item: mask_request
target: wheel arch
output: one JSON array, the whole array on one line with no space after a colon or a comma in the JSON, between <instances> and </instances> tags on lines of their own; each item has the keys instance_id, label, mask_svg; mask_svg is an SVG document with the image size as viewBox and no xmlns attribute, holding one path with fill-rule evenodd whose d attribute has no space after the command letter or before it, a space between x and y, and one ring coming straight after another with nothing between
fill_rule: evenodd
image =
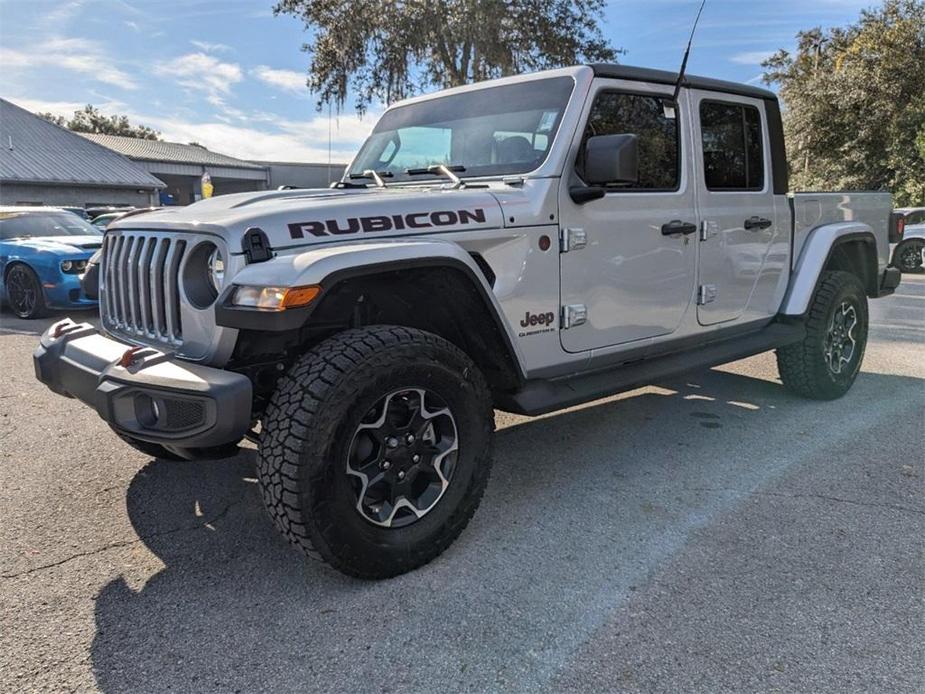
<instances>
[{"instance_id":1,"label":"wheel arch","mask_svg":"<svg viewBox=\"0 0 925 694\"><path fill-rule=\"evenodd\" d=\"M830 270L848 272L858 277L865 289L867 296L873 298L879 295L878 259L876 238L870 226L860 222L844 222L826 225L814 229L804 246L791 277L790 286L782 304L781 313L790 316L803 316L808 309L813 296L825 272Z\"/></svg>"},{"instance_id":2,"label":"wheel arch","mask_svg":"<svg viewBox=\"0 0 925 694\"><path fill-rule=\"evenodd\" d=\"M219 298L216 311L217 323L241 329L233 360L241 361L257 356L259 352L296 355L341 330L377 324L389 324L421 329L441 336L467 353L483 372L492 390L508 390L519 386L525 377L516 344L491 288L491 278L476 259L454 243L418 241L368 245L362 244L309 250L295 258L280 258L250 266L234 278L234 283L291 286L320 285L322 294L305 309L288 310L285 323L268 315L266 326L252 321L265 318L253 312L228 308L228 295ZM281 260L279 269L269 267Z\"/></svg>"}]
</instances>

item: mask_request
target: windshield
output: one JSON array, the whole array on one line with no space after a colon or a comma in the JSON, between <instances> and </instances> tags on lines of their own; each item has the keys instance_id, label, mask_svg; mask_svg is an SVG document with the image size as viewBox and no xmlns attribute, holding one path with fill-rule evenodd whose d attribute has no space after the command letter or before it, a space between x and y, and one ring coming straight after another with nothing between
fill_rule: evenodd
<instances>
[{"instance_id":1,"label":"windshield","mask_svg":"<svg viewBox=\"0 0 925 694\"><path fill-rule=\"evenodd\" d=\"M574 83L571 77L556 77L476 90L437 98L396 108L384 114L363 146L347 174L360 174L370 169L391 174L390 181L419 179L406 173L408 169L421 169L438 163L464 167L463 177L508 175L531 172L545 160L568 102Z\"/></svg>"},{"instance_id":2,"label":"windshield","mask_svg":"<svg viewBox=\"0 0 925 694\"><path fill-rule=\"evenodd\" d=\"M57 211L42 212L32 211L5 211L0 213L0 239L63 236L83 236L87 235L100 236L102 232L96 227L71 212Z\"/></svg>"}]
</instances>

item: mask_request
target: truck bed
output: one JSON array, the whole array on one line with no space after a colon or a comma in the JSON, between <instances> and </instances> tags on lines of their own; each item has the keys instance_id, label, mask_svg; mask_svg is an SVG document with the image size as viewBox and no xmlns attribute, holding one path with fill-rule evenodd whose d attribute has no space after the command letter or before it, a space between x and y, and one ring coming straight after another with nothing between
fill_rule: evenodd
<instances>
[{"instance_id":1,"label":"truck bed","mask_svg":"<svg viewBox=\"0 0 925 694\"><path fill-rule=\"evenodd\" d=\"M823 224L845 221L859 221L871 227L876 238L878 259L878 271L882 272L887 267L889 256L888 227L892 204L891 194L884 192L849 192L803 192L791 193L789 197L793 219L793 242L792 267L795 267L807 237L813 229Z\"/></svg>"}]
</instances>

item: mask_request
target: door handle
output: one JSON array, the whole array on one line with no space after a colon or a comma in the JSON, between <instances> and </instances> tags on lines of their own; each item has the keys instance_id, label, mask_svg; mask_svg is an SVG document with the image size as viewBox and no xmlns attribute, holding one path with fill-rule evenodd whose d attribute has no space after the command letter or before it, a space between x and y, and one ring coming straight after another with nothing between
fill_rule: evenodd
<instances>
[{"instance_id":1,"label":"door handle","mask_svg":"<svg viewBox=\"0 0 925 694\"><path fill-rule=\"evenodd\" d=\"M688 235L696 232L698 227L696 224L682 221L680 220L673 220L661 226L661 233L664 235L668 235L681 234Z\"/></svg>"},{"instance_id":2,"label":"door handle","mask_svg":"<svg viewBox=\"0 0 925 694\"><path fill-rule=\"evenodd\" d=\"M756 216L752 216L744 221L744 228L751 231L756 230L762 230L769 227L774 223L770 220Z\"/></svg>"}]
</instances>

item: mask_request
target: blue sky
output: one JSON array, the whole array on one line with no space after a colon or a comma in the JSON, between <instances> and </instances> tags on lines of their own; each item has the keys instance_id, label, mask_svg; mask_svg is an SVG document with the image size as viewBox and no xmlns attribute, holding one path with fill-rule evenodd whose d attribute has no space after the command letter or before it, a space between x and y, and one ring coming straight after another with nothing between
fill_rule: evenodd
<instances>
[{"instance_id":1,"label":"blue sky","mask_svg":"<svg viewBox=\"0 0 925 694\"><path fill-rule=\"evenodd\" d=\"M216 151L245 158L327 162L330 129L334 161L347 160L372 126L377 108L360 119L348 108L330 123L327 114L316 111L314 99L304 86L307 56L299 50L306 37L301 22L287 16L273 17L272 0L0 0L0 96L27 108L66 114L88 102L162 131L165 139L186 142L195 140ZM778 48L793 48L796 31L812 27L841 25L856 19L861 9L876 4L871 0L708 0L697 34L688 69L692 73L746 82L759 80L761 59ZM622 63L677 70L699 0L611 0L602 18L604 33L613 45L627 50Z\"/></svg>"}]
</instances>

